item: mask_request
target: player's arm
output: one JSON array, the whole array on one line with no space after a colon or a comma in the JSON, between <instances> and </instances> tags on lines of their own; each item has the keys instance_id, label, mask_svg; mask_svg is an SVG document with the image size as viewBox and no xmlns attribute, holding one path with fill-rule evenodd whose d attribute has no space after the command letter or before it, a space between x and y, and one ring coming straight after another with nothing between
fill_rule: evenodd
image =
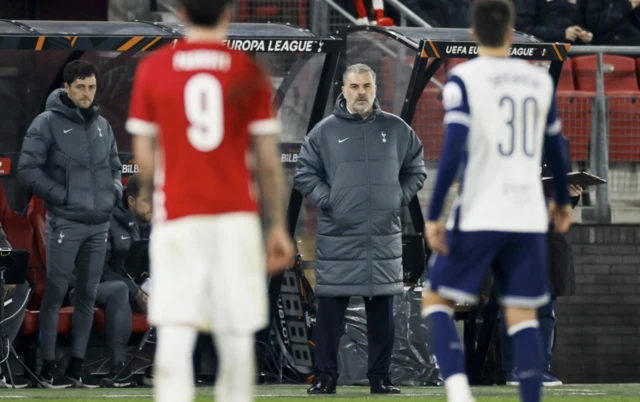
<instances>
[{"instance_id":1,"label":"player's arm","mask_svg":"<svg viewBox=\"0 0 640 402\"><path fill-rule=\"evenodd\" d=\"M553 175L553 192L555 204L551 203L550 207L550 211L555 218L556 230L562 232L566 232L570 226L571 204L568 189L568 182L567 175L569 171L563 137L561 134L562 129L560 120L558 116L555 93L554 92L547 119L547 126L545 131L544 144L544 152Z\"/></svg>"},{"instance_id":2,"label":"player's arm","mask_svg":"<svg viewBox=\"0 0 640 402\"><path fill-rule=\"evenodd\" d=\"M456 76L451 76L443 88L443 101L445 109L444 121L445 139L439 162L436 180L428 212L428 221L433 222L438 221L442 212L446 196L459 171L464 156L467 139L469 133L470 111L465 86L462 80Z\"/></svg>"},{"instance_id":3,"label":"player's arm","mask_svg":"<svg viewBox=\"0 0 640 402\"><path fill-rule=\"evenodd\" d=\"M265 217L265 223L267 227L266 252L266 266L268 274L276 274L292 266L294 251L293 243L286 227L285 212L285 195L284 174L278 149L278 139L281 128L281 124L272 112L272 99L271 86L264 72L260 70L253 75L259 80L251 98L254 106L249 117L249 131L254 140L254 148L256 160L257 179Z\"/></svg>"},{"instance_id":4,"label":"player's arm","mask_svg":"<svg viewBox=\"0 0 640 402\"><path fill-rule=\"evenodd\" d=\"M154 118L153 103L149 92L151 85L146 78L150 76L148 72L147 63L143 60L139 65L135 75L130 106L129 116L126 125L127 131L133 135L132 148L134 155L134 159L139 168L139 176L144 186L150 191L153 185L153 178L155 166L155 143L159 130Z\"/></svg>"},{"instance_id":5,"label":"player's arm","mask_svg":"<svg viewBox=\"0 0 640 402\"><path fill-rule=\"evenodd\" d=\"M443 101L445 109L444 123L445 131L445 140L439 163L435 186L433 192L425 226L425 236L432 250L441 255L448 255L448 249L445 239L445 227L440 218L447 193L457 175L463 159L470 125L470 110L464 82L458 76L450 76L443 90Z\"/></svg>"}]
</instances>

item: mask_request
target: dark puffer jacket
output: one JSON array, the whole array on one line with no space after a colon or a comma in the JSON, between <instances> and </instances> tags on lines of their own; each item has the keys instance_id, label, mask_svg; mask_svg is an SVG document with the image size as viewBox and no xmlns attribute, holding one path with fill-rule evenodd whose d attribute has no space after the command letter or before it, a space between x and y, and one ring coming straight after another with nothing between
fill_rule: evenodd
<instances>
[{"instance_id":1,"label":"dark puffer jacket","mask_svg":"<svg viewBox=\"0 0 640 402\"><path fill-rule=\"evenodd\" d=\"M87 112L83 113L71 103L63 89L58 89L49 96L44 112L37 116L31 124L24 139L18 166L18 178L22 184L31 188L34 193L44 201L47 212L59 217L86 224L99 224L108 222L114 207L122 195L121 166L113 132L107 120L100 116L98 107L94 105Z\"/></svg>"},{"instance_id":2,"label":"dark puffer jacket","mask_svg":"<svg viewBox=\"0 0 640 402\"><path fill-rule=\"evenodd\" d=\"M137 222L132 212L129 211L125 200L121 200L113 213L110 223L108 243L104 266L102 275L101 282L116 281L122 281L129 287L129 298L130 302L135 301L138 291L138 287L125 275L125 261L133 242L141 240L140 226Z\"/></svg>"},{"instance_id":3,"label":"dark puffer jacket","mask_svg":"<svg viewBox=\"0 0 640 402\"><path fill-rule=\"evenodd\" d=\"M401 229L400 211L422 187L426 178L423 156L423 146L412 129L398 117L381 111L376 100L373 113L365 120L347 110L344 98L340 95L331 116L318 123L306 138L300 153L294 177L294 186L320 209L316 242L317 257L316 270L316 293L320 296L363 296L368 297L399 294L403 289Z\"/></svg>"}]
</instances>

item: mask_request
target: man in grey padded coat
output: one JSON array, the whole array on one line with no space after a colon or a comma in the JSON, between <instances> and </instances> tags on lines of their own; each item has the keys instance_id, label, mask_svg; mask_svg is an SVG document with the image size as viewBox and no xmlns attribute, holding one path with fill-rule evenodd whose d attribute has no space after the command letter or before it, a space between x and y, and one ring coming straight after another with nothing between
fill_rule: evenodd
<instances>
[{"instance_id":1,"label":"man in grey padded coat","mask_svg":"<svg viewBox=\"0 0 640 402\"><path fill-rule=\"evenodd\" d=\"M317 322L314 335L316 345L315 358L315 382L308 392L312 394L330 394L335 392L338 377L337 360L340 339L343 332L343 318L351 296L364 297L367 319L369 353L368 376L372 393L400 393L390 380L389 371L394 338L393 297L403 291L401 227L400 211L422 187L426 178L423 154L423 146L412 129L397 116L381 111L376 96L375 73L366 65L356 64L347 68L343 77L342 94L338 97L332 114L316 125L306 138L300 153L294 177L294 186L319 209L318 225L316 238L317 260L316 266Z\"/></svg>"},{"instance_id":2,"label":"man in grey padded coat","mask_svg":"<svg viewBox=\"0 0 640 402\"><path fill-rule=\"evenodd\" d=\"M63 71L65 89L57 89L48 96L45 111L33 120L24 139L18 166L18 179L44 201L46 209L46 287L40 310L40 339L43 361L40 377L48 388L66 388L72 386L94 388L101 384L85 370L83 361L92 326L94 304L105 258L109 223L113 209L122 196L121 165L112 128L99 112L99 108L94 102L97 86L97 71L95 66L85 61L78 60L68 64ZM68 288L70 278L74 268L77 280L76 303L72 321L72 345L71 358L64 374L57 368L55 351L58 323L58 313Z\"/></svg>"}]
</instances>

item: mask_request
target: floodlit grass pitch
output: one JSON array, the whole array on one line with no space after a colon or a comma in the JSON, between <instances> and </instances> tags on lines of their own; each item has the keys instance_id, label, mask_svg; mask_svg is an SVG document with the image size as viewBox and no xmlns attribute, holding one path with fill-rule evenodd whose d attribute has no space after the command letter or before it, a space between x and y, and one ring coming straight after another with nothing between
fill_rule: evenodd
<instances>
[{"instance_id":1,"label":"floodlit grass pitch","mask_svg":"<svg viewBox=\"0 0 640 402\"><path fill-rule=\"evenodd\" d=\"M356 402L374 399L381 402L401 398L423 399L435 402L445 402L444 387L401 387L402 394L395 396L371 396L368 387L362 386L339 387L337 395L328 397L307 396L306 391L307 386L297 385L272 385L270 386L258 386L255 393L258 400L271 401L275 399L293 402L312 399L318 402L344 399L350 402ZM49 390L36 389L30 390L19 390L5 389L0 391L0 400L31 401L46 401L103 402L107 401L132 402L143 402L152 401L152 390L148 388L132 388L128 389L97 389L89 390L83 389ZM544 401L553 402L615 402L640 401L640 384L608 384L604 385L574 385L544 389ZM494 386L492 387L474 387L474 394L480 402L519 402L517 387ZM213 388L197 388L198 402L212 401Z\"/></svg>"}]
</instances>

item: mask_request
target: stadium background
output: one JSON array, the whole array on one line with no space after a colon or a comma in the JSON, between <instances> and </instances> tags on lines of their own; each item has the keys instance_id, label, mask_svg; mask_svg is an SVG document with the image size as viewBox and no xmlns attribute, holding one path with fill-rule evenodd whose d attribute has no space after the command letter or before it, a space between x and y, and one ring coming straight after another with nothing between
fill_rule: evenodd
<instances>
[{"instance_id":1,"label":"stadium background","mask_svg":"<svg viewBox=\"0 0 640 402\"><path fill-rule=\"evenodd\" d=\"M556 375L569 383L614 382L637 382L640 375L640 202L638 163L640 159L640 109L638 79L639 62L633 54L613 58L616 49L606 49L602 74L598 74L593 56L575 57L565 63L559 90L561 112L572 147L572 156L576 167L594 171L598 162L608 177L605 197L592 189L575 211L576 224L570 235L574 248L578 286L576 295L559 299L557 344L554 358ZM90 6L79 0L38 1L34 0L18 1L2 0L0 4L0 19L76 20L171 20L171 7L175 1L118 1L93 0ZM341 4L347 13L353 13L349 2L317 0L240 0L235 17L237 22L286 22L306 28L319 35L327 35L353 22L335 7ZM0 114L4 132L0 137L0 152L14 152L19 148L21 136L10 134L24 132L29 122L39 111L36 105L34 110L16 110L18 103L12 101L17 87L19 96L41 97L49 89L26 82L34 76L14 75L28 60L17 54L5 54L0 60L0 93L4 92ZM420 101L412 124L424 143L430 178L419 196L422 205L426 204L435 175L434 170L441 141L432 133L441 133L442 108L438 98L439 84L444 78L444 68L434 77L439 81L429 84ZM405 93L411 66L410 61L374 56L369 61L379 74L382 107L397 114ZM129 63L112 69L102 82L120 86L101 96L120 108L113 108L107 116L121 136L126 101L118 102L127 97L131 82L119 82L118 76L131 77ZM316 88L313 62L301 73L309 76L309 85L296 88L285 102L282 113L287 113L291 122L308 113L310 93L307 88ZM8 176L3 182L10 206L15 211L23 211L25 197ZM275 85L287 73L296 57L290 56L270 60ZM593 130L604 136L602 127L608 128L608 150L589 145ZM298 123L286 130L282 141L293 142L301 140ZM313 214L310 208L307 214L302 213L299 225L313 231ZM52 70L43 64L35 74L36 78L49 83ZM398 53L401 45L380 35L377 42ZM405 15L391 7L390 14L400 23L412 23ZM597 79L604 79L604 98L595 95ZM596 109L597 102L605 102L607 107L605 116L599 116ZM88 55L104 65L110 55ZM146 9L147 2L163 11L151 14ZM123 139L119 145L126 151L128 144ZM58 65L64 58L50 61L51 65Z\"/></svg>"}]
</instances>

